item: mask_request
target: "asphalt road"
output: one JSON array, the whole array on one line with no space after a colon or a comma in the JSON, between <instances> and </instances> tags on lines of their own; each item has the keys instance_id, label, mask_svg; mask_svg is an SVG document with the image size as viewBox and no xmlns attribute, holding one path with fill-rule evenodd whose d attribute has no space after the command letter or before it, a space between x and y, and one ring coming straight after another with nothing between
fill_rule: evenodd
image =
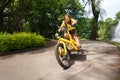
<instances>
[{"instance_id":1,"label":"asphalt road","mask_svg":"<svg viewBox=\"0 0 120 80\"><path fill-rule=\"evenodd\" d=\"M115 80L116 76L117 78L119 67L120 69L119 63L120 59L118 55L119 52L118 51L116 47L110 44L104 42L94 41L81 41L83 49L88 50L88 52L84 54L87 54L83 56L82 55L78 55L74 52L72 56L72 65L69 69L63 70L59 65L57 62L54 54L55 50L55 46L53 46L46 48L33 51L24 52L16 54L13 54L5 56L1 56L0 59L0 80Z\"/></svg>"}]
</instances>

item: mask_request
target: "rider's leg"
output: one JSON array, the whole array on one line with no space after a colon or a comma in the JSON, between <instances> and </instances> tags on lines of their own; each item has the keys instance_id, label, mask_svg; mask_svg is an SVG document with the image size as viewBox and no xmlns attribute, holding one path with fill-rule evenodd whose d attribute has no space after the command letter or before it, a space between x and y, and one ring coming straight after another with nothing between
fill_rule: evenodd
<instances>
[{"instance_id":1,"label":"rider's leg","mask_svg":"<svg viewBox=\"0 0 120 80\"><path fill-rule=\"evenodd\" d=\"M68 33L64 33L64 35L65 39L69 40L70 39L68 35Z\"/></svg>"},{"instance_id":2,"label":"rider's leg","mask_svg":"<svg viewBox=\"0 0 120 80\"><path fill-rule=\"evenodd\" d=\"M77 44L78 45L76 46L80 48L81 47L79 39L77 36L78 35L73 35L73 37Z\"/></svg>"},{"instance_id":3,"label":"rider's leg","mask_svg":"<svg viewBox=\"0 0 120 80\"><path fill-rule=\"evenodd\" d=\"M77 32L74 28L74 30L70 31L70 33L75 41L76 41L77 45L77 47L81 48L79 47L81 47L79 39L77 35Z\"/></svg>"}]
</instances>

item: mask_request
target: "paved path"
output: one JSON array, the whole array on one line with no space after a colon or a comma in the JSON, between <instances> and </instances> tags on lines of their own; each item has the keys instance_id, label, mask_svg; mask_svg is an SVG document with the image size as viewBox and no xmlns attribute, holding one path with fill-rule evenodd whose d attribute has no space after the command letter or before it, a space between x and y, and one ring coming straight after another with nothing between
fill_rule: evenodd
<instances>
[{"instance_id":1,"label":"paved path","mask_svg":"<svg viewBox=\"0 0 120 80\"><path fill-rule=\"evenodd\" d=\"M117 76L119 67L118 62L120 61L117 53L119 53L116 47L107 43L103 42L95 41L81 41L83 48L89 51L90 52L86 53L86 56L76 55L72 55L73 59L72 58L73 63L71 67L69 69L65 70L62 69L58 64L55 58L54 52L55 46L34 51L30 51L22 53L9 55L0 57L0 80L115 80L116 76Z\"/></svg>"}]
</instances>

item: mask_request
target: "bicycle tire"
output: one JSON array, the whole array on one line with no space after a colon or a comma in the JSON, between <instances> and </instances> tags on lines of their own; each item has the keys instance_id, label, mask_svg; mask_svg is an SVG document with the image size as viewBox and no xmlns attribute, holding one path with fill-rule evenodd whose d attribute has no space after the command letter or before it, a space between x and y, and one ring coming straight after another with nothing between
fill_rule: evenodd
<instances>
[{"instance_id":1,"label":"bicycle tire","mask_svg":"<svg viewBox=\"0 0 120 80\"><path fill-rule=\"evenodd\" d=\"M68 52L66 56L68 57L68 61L67 59L68 64L67 65L63 63L61 59L60 58L59 54L58 53L58 48L60 47L64 49L63 46L63 44L58 44L56 45L55 54L57 61L62 68L66 69L70 67L71 66L70 59L70 52L67 48L67 52Z\"/></svg>"}]
</instances>

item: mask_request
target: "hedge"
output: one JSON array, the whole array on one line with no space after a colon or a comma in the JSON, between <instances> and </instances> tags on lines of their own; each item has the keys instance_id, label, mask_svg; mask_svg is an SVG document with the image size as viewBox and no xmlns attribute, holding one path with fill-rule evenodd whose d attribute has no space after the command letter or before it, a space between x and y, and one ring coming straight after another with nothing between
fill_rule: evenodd
<instances>
[{"instance_id":1,"label":"hedge","mask_svg":"<svg viewBox=\"0 0 120 80\"><path fill-rule=\"evenodd\" d=\"M12 51L21 50L32 48L40 47L45 46L45 41L44 37L43 37L40 35L36 35L36 33L27 33L21 32L23 33L15 33L11 34L5 33L0 33L0 53L4 53Z\"/></svg>"}]
</instances>

